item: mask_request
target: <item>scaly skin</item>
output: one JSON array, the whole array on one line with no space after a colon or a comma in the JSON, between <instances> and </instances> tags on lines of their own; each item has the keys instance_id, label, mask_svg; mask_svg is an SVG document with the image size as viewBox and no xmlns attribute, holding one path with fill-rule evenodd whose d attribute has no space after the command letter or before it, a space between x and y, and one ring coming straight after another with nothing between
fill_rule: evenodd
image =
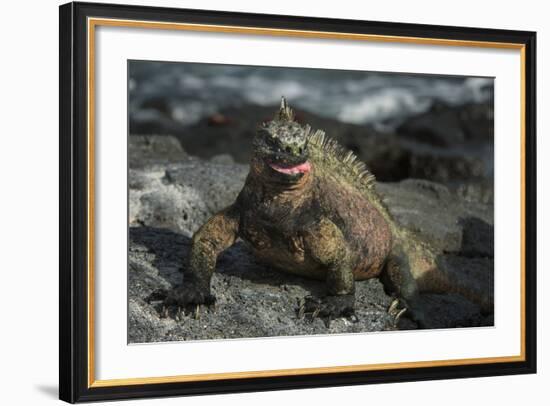
<instances>
[{"instance_id":1,"label":"scaly skin","mask_svg":"<svg viewBox=\"0 0 550 406\"><path fill-rule=\"evenodd\" d=\"M246 242L259 260L282 271L326 281L327 295L322 298L307 298L301 310L326 319L353 315L355 280L379 277L386 264L388 271L386 279L397 293L414 294L417 288L411 268L429 269L435 265L432 259L414 239L404 243L411 236L396 226L375 191L372 176L355 157L324 136L322 132L311 133L309 126L302 126L294 121L292 112L283 99L281 108L273 120L260 126L254 141L254 153L245 185L234 203L214 216L195 233L183 284L168 293L165 304L182 306L214 302L214 297L210 290L210 281L219 254L233 244L238 236Z\"/></svg>"}]
</instances>

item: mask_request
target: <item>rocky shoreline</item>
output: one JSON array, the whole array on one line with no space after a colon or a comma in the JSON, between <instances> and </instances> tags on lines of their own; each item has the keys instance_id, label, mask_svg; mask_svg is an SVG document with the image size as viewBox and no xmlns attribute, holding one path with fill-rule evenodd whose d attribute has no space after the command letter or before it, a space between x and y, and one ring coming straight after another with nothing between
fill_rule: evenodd
<instances>
[{"instance_id":1,"label":"rocky shoreline","mask_svg":"<svg viewBox=\"0 0 550 406\"><path fill-rule=\"evenodd\" d=\"M410 178L428 179L443 184L467 199L493 202L493 107L492 101L483 103L470 103L459 106L449 106L437 103L429 111L392 125L396 129L384 133L369 125L349 124L303 111L297 111L297 121L310 124L314 129L322 129L342 145L355 152L362 161L366 162L379 181L394 182ZM153 123L141 122L130 126L133 135L150 135L153 128L156 135L175 135L183 148L190 155L206 159L225 154L238 163L247 164L251 153L252 140L258 121L270 119L277 106L246 105L239 108L228 108L203 119L193 126L180 128L175 133L173 126L164 126L159 120Z\"/></svg>"},{"instance_id":2,"label":"rocky shoreline","mask_svg":"<svg viewBox=\"0 0 550 406\"><path fill-rule=\"evenodd\" d=\"M244 244L239 242L220 256L212 283L213 293L218 297L215 309L201 308L199 315L167 313L159 301L151 300L151 293L160 288L168 289L181 281L181 275L189 249L192 234L211 215L232 202L244 183L248 168L236 151L246 151L248 144L243 138L238 141L238 147L229 148L223 143L208 149L208 137L196 128L194 147L187 146L181 135L179 139L169 136L130 136L129 194L130 198L129 283L129 342L134 343L166 341L364 332L403 329L488 326L493 324L493 226L492 181L482 186L491 177L459 176L442 163L436 173L443 183L407 177L390 182L380 182L378 188L396 220L422 234L439 253L442 270L460 289L450 294L433 293L421 295L397 323L388 311L392 298L385 293L382 284L376 279L357 283L357 323L343 319L334 321L328 329L322 321L298 319L296 312L300 298L312 294L320 294L324 287L322 283L278 272L257 263ZM360 147L361 155L376 154L368 145L380 145L373 141L366 141ZM354 135L345 131L339 133L340 141L353 139ZM375 135L387 141L386 148L391 151L391 136ZM444 172L453 175L443 179Z\"/></svg>"}]
</instances>

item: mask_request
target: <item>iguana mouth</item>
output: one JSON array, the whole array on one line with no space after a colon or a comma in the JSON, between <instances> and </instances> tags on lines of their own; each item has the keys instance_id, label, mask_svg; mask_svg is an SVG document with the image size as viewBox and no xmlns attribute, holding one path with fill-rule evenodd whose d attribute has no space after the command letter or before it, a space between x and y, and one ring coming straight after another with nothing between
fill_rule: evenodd
<instances>
[{"instance_id":1,"label":"iguana mouth","mask_svg":"<svg viewBox=\"0 0 550 406\"><path fill-rule=\"evenodd\" d=\"M274 163L269 163L269 166L276 171L287 175L304 174L310 171L311 167L310 163L307 161L300 164L293 166L284 166L278 165Z\"/></svg>"}]
</instances>

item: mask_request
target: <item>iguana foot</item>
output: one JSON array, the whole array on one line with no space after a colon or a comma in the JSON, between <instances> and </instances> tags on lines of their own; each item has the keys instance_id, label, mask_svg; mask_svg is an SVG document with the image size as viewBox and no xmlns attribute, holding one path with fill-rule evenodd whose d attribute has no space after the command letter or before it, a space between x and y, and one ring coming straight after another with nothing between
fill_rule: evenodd
<instances>
[{"instance_id":1,"label":"iguana foot","mask_svg":"<svg viewBox=\"0 0 550 406\"><path fill-rule=\"evenodd\" d=\"M198 288L192 284L184 284L176 287L168 292L164 300L164 304L168 306L173 306L186 307L189 305L198 305L203 304L210 305L215 303L215 297L210 292Z\"/></svg>"},{"instance_id":2,"label":"iguana foot","mask_svg":"<svg viewBox=\"0 0 550 406\"><path fill-rule=\"evenodd\" d=\"M160 288L151 292L144 300L149 304L152 302L164 301L168 293L167 289Z\"/></svg>"},{"instance_id":3,"label":"iguana foot","mask_svg":"<svg viewBox=\"0 0 550 406\"><path fill-rule=\"evenodd\" d=\"M330 322L334 319L344 317L356 322L357 320L354 309L355 298L354 295L336 295L334 296L326 296L321 298L317 298L312 296L308 296L303 299L298 310L298 317L301 318L306 317L311 320L315 319L317 317L321 318L327 327L330 327Z\"/></svg>"},{"instance_id":4,"label":"iguana foot","mask_svg":"<svg viewBox=\"0 0 550 406\"><path fill-rule=\"evenodd\" d=\"M209 306L213 305L216 299L212 294L196 288L192 285L181 285L171 290L159 289L152 292L145 300L149 303L156 301L162 301L160 313L162 317L168 317L173 316L174 319L180 319L182 314L190 314L197 320L200 316L200 306L203 304Z\"/></svg>"}]
</instances>

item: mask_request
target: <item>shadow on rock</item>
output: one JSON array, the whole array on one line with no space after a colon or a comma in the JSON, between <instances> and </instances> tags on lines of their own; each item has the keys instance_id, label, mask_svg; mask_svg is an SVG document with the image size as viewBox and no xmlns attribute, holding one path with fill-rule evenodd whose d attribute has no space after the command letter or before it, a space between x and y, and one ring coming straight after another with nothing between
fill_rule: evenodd
<instances>
[{"instance_id":1,"label":"shadow on rock","mask_svg":"<svg viewBox=\"0 0 550 406\"><path fill-rule=\"evenodd\" d=\"M464 217L459 219L459 225L463 228L461 255L467 257L481 257L494 258L494 226L479 218L475 217Z\"/></svg>"},{"instance_id":2,"label":"shadow on rock","mask_svg":"<svg viewBox=\"0 0 550 406\"><path fill-rule=\"evenodd\" d=\"M146 226L144 227L129 227L130 251L130 266L142 262L151 266L158 270L158 274L172 286L178 283L179 276L183 271L183 267L191 246L191 238L167 229Z\"/></svg>"},{"instance_id":3,"label":"shadow on rock","mask_svg":"<svg viewBox=\"0 0 550 406\"><path fill-rule=\"evenodd\" d=\"M298 317L296 312L299 301L310 294L319 295L325 293L323 282L307 280L275 271L256 262L244 244L239 242L224 252L218 260L217 267L211 281L212 293L217 297L215 308L202 307L197 314L178 312L174 313L163 307L162 299L147 300L154 291L161 289L168 290L182 282L182 275L191 245L191 238L170 230L151 227L131 227L130 232L129 271L129 298L128 339L131 343L249 337L263 337L391 330L396 329L386 311L390 300L377 280L362 281L357 287L356 293L358 322L353 323L343 319L335 320L328 329L319 318L310 322Z\"/></svg>"},{"instance_id":4,"label":"shadow on rock","mask_svg":"<svg viewBox=\"0 0 550 406\"><path fill-rule=\"evenodd\" d=\"M459 223L462 228L462 244L458 252L443 252L436 259L438 269L425 273L416 283L428 291L416 296L408 301L415 319L422 329L490 326L494 325L494 237L493 226L481 219L474 217L459 218Z\"/></svg>"},{"instance_id":5,"label":"shadow on rock","mask_svg":"<svg viewBox=\"0 0 550 406\"><path fill-rule=\"evenodd\" d=\"M158 274L170 285L164 288L174 287L182 283L182 276L189 256L192 243L191 238L167 229L151 227L130 227L130 250L132 259L142 257L158 270ZM281 272L257 262L252 253L242 241L238 242L223 252L217 260L215 275L223 279L234 278L248 281L254 284L269 285L275 287L286 289L292 286L298 286L316 296L322 295L325 291L325 284L319 281L306 279L301 277ZM220 295L213 285L213 294Z\"/></svg>"},{"instance_id":6,"label":"shadow on rock","mask_svg":"<svg viewBox=\"0 0 550 406\"><path fill-rule=\"evenodd\" d=\"M438 270L424 274L417 282L420 286L429 287L428 291L408 300L411 312L409 316L423 329L483 326L493 325L493 285L494 281L493 240L493 226L476 217L463 217L458 220L462 230L462 246L455 252L444 252L437 257ZM254 306L272 296L302 297L304 293L321 297L325 292L325 283L281 272L259 263L243 242L239 241L219 256L212 284L212 292L223 302L237 302ZM145 301L157 288L170 289L182 283L182 276L192 244L191 238L167 229L151 227L130 227L130 297L138 297ZM153 306L157 313L162 313L162 306ZM415 328L406 324L402 329Z\"/></svg>"}]
</instances>

